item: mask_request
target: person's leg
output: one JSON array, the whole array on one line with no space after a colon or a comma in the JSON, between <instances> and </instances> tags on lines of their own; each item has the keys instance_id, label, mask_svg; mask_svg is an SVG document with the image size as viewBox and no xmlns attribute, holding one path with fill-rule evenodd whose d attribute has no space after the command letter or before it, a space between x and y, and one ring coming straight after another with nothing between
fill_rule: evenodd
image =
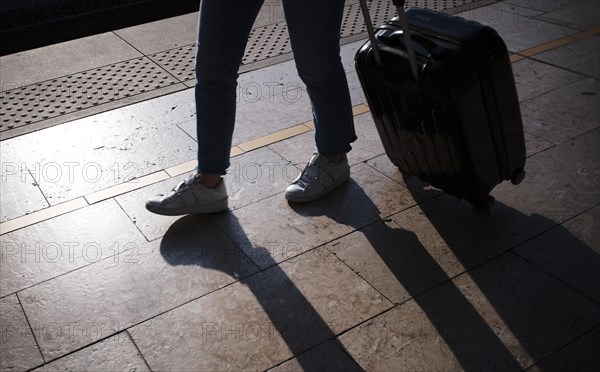
<instances>
[{"instance_id":1,"label":"person's leg","mask_svg":"<svg viewBox=\"0 0 600 372\"><path fill-rule=\"evenodd\" d=\"M229 158L235 119L237 76L251 28L264 0L202 0L200 6L196 63L196 78L195 95L197 119L198 157L197 173L192 175L172 189L169 193L156 196L149 199L146 204L146 208L155 213L166 215L178 215L192 213L210 213L227 209L227 192L221 179L229 165Z\"/></svg>"},{"instance_id":2,"label":"person's leg","mask_svg":"<svg viewBox=\"0 0 600 372\"><path fill-rule=\"evenodd\" d=\"M312 106L315 126L315 139L317 150L302 173L287 189L285 195L287 199L293 202L308 202L319 198L343 183L349 178L350 171L346 155L351 149L351 143L356 140L350 96L345 72L341 62L339 40L345 0L306 0L302 1L284 0L284 9L297 69L300 77L306 85Z\"/></svg>"},{"instance_id":3,"label":"person's leg","mask_svg":"<svg viewBox=\"0 0 600 372\"><path fill-rule=\"evenodd\" d=\"M306 0L300 1L284 0L284 9L296 65L300 77L306 85L312 106L316 133L315 136L316 146L320 154L330 157L347 153L351 150L350 143L356 140L354 128L351 101L346 76L340 57L340 31L344 8L344 0Z\"/></svg>"},{"instance_id":4,"label":"person's leg","mask_svg":"<svg viewBox=\"0 0 600 372\"><path fill-rule=\"evenodd\" d=\"M229 158L234 127L236 106L236 93L238 70L242 60L250 31L264 0L203 0L200 5L196 62L196 79L195 94L197 118L198 170L201 174L224 175L229 165Z\"/></svg>"}]
</instances>

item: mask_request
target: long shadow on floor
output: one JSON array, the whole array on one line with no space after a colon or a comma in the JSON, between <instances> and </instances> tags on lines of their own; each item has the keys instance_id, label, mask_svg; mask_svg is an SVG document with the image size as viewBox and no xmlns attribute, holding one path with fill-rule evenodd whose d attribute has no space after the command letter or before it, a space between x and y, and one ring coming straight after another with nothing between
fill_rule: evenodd
<instances>
[{"instance_id":1,"label":"long shadow on floor","mask_svg":"<svg viewBox=\"0 0 600 372\"><path fill-rule=\"evenodd\" d=\"M341 259L393 301L400 304L396 309L407 323L401 327L396 324L383 325L391 334L378 336L383 340L395 337L413 347L402 347L390 354L383 353L379 357L391 359L383 365L403 369L463 368L467 370L520 370L538 361L596 326L600 318L598 305L508 250L550 228L560 238L542 249L563 251L571 256L570 263L581 264L571 269L589 265L588 276L574 285L588 287L592 299L600 280L592 268L599 267L600 259L596 252L553 221L538 215L528 216L499 202L489 214L478 212L467 203L445 195L441 195L393 217L394 222L379 222L367 227L353 226L359 231L332 244L328 247ZM375 215L380 212L358 185L354 183L331 198L352 198L362 205L369 205L361 213ZM444 360L438 340L443 340L460 366L450 364L432 365L425 359L413 363L428 352ZM433 328L430 333L425 324L419 324L410 314L402 313L403 302L412 298ZM358 347L353 355L367 356L360 363L365 369L370 369L368 354L377 359L368 348ZM314 207L297 205L294 209L299 215L314 216ZM332 212L329 216L342 224L353 220ZM426 196L427 190L410 190L416 198ZM450 279L469 269L469 276L463 276L458 283ZM393 283L383 277L386 271L392 275ZM368 267L383 261L382 267Z\"/></svg>"},{"instance_id":2,"label":"long shadow on floor","mask_svg":"<svg viewBox=\"0 0 600 372\"><path fill-rule=\"evenodd\" d=\"M214 314L214 328L197 330L208 333L201 338L206 341L202 345L195 344L196 349L190 349L189 353L199 359L213 350L215 342L222 344L216 347L229 350L237 356L228 360L223 360L220 365L206 364L200 359L197 364L200 369L223 370L227 369L240 370L269 368L283 360L274 355L264 355L270 353L285 353L285 348L289 349L293 355L299 355L295 360L303 370L312 370L361 371L360 367L344 352L340 346L327 341L335 338L335 332L331 329L282 268L273 260L267 266L272 266L254 275L241 279L240 283L249 289L256 299L268 319L261 320L260 316L256 317L256 309L242 309L248 318L241 321L228 319L225 314ZM187 216L180 219L173 224L162 239L160 251L165 260L172 265L196 265L225 272L234 278L239 279L239 272L248 270L241 267L248 259L243 252L236 248L227 252L225 259L213 250L226 246L221 243L212 244L199 240L194 241L193 236L197 235L197 228L206 223L206 217L198 216ZM254 247L255 253L264 260L271 256L267 249L260 247ZM241 302L251 307L256 303L246 298L231 298L230 303ZM241 229L234 215L228 220L236 230ZM305 352L319 344L323 344L321 350ZM188 250L199 250L203 253L189 255ZM208 305L206 311L216 311ZM320 260L318 256L312 260Z\"/></svg>"},{"instance_id":3,"label":"long shadow on floor","mask_svg":"<svg viewBox=\"0 0 600 372\"><path fill-rule=\"evenodd\" d=\"M469 370L520 370L542 359L598 325L600 306L510 251L517 245L549 229L560 236L556 244L551 243L544 249L566 251L592 266L598 264L598 255L585 244L553 221L541 216L528 216L499 202L489 214L477 213L470 205L434 191L412 190L418 200L431 199L393 217L393 221L381 221L366 227L361 223L379 214L379 210L356 182L352 181L317 205L290 205L301 216L325 215L338 222L352 226L356 232L329 246L330 250L397 305L392 311L400 311L413 302L431 325L434 334L423 332L427 326L418 323L398 328L398 324L385 324L388 334L380 337L395 337L411 345L380 356L375 351L374 358L388 358L386 365L399 369L451 368L454 361L459 364L453 367ZM271 351L287 347L303 370L361 370L347 354L353 355L366 370L373 367L363 358L374 350L361 350L360 340L353 345L337 341L337 335L281 267L272 258L265 270L241 280L256 299L284 345L276 345ZM187 216L173 224L161 242L161 255L172 265L197 265L222 271L238 279L237 266L210 259L212 255L194 255L192 259L181 253L191 249L203 249L203 242L188 239L186 244L181 243L182 237L193 236L204 217ZM377 280L381 275L369 276L368 266L383 262L375 271L391 273L396 284L380 286ZM337 208L347 197L357 202L366 218L355 218L356 209L345 213ZM416 362L418 353L414 348L429 349L444 364L434 365L426 358ZM232 368L269 368L269 357L265 356L262 361L249 365L233 365ZM249 353L253 345L225 345L234 353ZM264 259L271 256L266 248L254 246L252 256ZM231 230L243 231L233 212L229 220ZM237 249L228 256L240 263L248 258ZM360 269L360 255L375 254L378 260L366 260ZM348 243L354 235L364 236L366 244ZM445 355L440 344L445 344L452 356ZM466 270L470 272L456 281L451 280ZM362 337L353 330L344 337ZM439 241L432 244L429 237L439 235ZM189 350L201 357L203 350ZM270 353L268 346L261 352Z\"/></svg>"}]
</instances>

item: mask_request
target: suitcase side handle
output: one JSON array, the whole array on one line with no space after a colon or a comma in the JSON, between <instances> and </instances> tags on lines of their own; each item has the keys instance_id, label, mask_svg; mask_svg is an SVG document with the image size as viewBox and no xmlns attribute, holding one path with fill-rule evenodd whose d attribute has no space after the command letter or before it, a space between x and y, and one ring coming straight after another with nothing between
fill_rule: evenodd
<instances>
[{"instance_id":1,"label":"suitcase side handle","mask_svg":"<svg viewBox=\"0 0 600 372\"><path fill-rule=\"evenodd\" d=\"M414 47L410 33L405 11L404 8L405 0L392 0L393 4L396 6L399 17L400 25L403 30L407 52L409 59L413 78L418 81L418 71ZM373 50L376 66L381 67L382 63L378 46L376 40L371 18L368 11L367 0L359 0L369 37Z\"/></svg>"}]
</instances>

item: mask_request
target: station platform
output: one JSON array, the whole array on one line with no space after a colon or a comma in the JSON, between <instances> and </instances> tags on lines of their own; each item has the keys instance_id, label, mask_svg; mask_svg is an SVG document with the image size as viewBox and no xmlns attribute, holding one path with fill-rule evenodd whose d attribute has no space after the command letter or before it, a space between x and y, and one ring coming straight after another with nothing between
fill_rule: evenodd
<instances>
[{"instance_id":1,"label":"station platform","mask_svg":"<svg viewBox=\"0 0 600 372\"><path fill-rule=\"evenodd\" d=\"M0 57L0 245L0 371L220 371L224 370L319 371L514 370L567 371L600 369L600 57L600 6L589 0L407 1L410 6L428 7L493 26L504 39L510 51L526 134L527 158L525 181L516 186L506 182L492 190L497 204L487 214L414 178L403 178L386 156L354 69L354 55L366 39L357 0L348 0L342 36L342 57L349 81L358 139L349 155L352 180L321 200L304 205L289 204L282 194L314 152L314 128L308 95L295 70L280 0L265 1L250 39L239 77L237 120L226 183L231 207L224 213L168 217L151 214L144 207L146 198L169 190L194 170L196 153L193 59L197 12ZM394 8L386 0L370 4L376 24L392 16Z\"/></svg>"}]
</instances>

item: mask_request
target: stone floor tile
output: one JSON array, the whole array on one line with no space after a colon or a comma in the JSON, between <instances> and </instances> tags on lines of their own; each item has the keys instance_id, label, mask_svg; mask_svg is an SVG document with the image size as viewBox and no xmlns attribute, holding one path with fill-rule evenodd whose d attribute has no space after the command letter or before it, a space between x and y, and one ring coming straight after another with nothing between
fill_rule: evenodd
<instances>
[{"instance_id":1,"label":"stone floor tile","mask_svg":"<svg viewBox=\"0 0 600 372\"><path fill-rule=\"evenodd\" d=\"M536 10L544 12L550 12L565 6L566 1L562 0L507 0L506 3L515 5L519 7L527 8ZM574 0L577 1L587 1L585 0Z\"/></svg>"},{"instance_id":2,"label":"stone floor tile","mask_svg":"<svg viewBox=\"0 0 600 372\"><path fill-rule=\"evenodd\" d=\"M83 208L1 236L0 240L2 247L2 264L0 268L1 287L0 295L4 296L56 277L76 269L113 256L118 253L139 248L146 241L131 221L114 201L111 200Z\"/></svg>"},{"instance_id":3,"label":"stone floor tile","mask_svg":"<svg viewBox=\"0 0 600 372\"><path fill-rule=\"evenodd\" d=\"M233 137L233 146L313 119L309 98L304 84L297 74L294 61L292 60L242 74L238 77L237 98L238 106L237 110L236 125ZM353 66L353 57L362 41L342 46L341 53L346 71L353 106L366 102L365 98ZM193 138L196 139L196 121L181 123L180 127Z\"/></svg>"},{"instance_id":4,"label":"stone floor tile","mask_svg":"<svg viewBox=\"0 0 600 372\"><path fill-rule=\"evenodd\" d=\"M113 32L141 52L147 55L195 43L197 38L198 13L196 12L174 17L173 17L117 30Z\"/></svg>"},{"instance_id":5,"label":"stone floor tile","mask_svg":"<svg viewBox=\"0 0 600 372\"><path fill-rule=\"evenodd\" d=\"M377 131L376 127L370 112L359 115L355 117L355 128L358 139L352 144L353 150L348 154L349 162L354 165L371 159L386 153L385 152L382 142Z\"/></svg>"},{"instance_id":6,"label":"stone floor tile","mask_svg":"<svg viewBox=\"0 0 600 372\"><path fill-rule=\"evenodd\" d=\"M276 365L388 309L391 304L326 250L317 249L280 265L276 265L265 271L168 312L132 328L132 337L153 370L171 369L175 365L182 370L262 370ZM298 359L304 368L307 361Z\"/></svg>"},{"instance_id":7,"label":"stone floor tile","mask_svg":"<svg viewBox=\"0 0 600 372\"><path fill-rule=\"evenodd\" d=\"M333 341L328 341L307 352L296 357L268 371L273 372L329 371L350 372L358 372L362 370L345 352L341 350L339 345Z\"/></svg>"},{"instance_id":8,"label":"stone floor tile","mask_svg":"<svg viewBox=\"0 0 600 372\"><path fill-rule=\"evenodd\" d=\"M121 115L130 119L135 118L139 118L143 125L147 125L155 127L170 126L181 123L192 121L195 123L196 112L195 107L194 89L186 89L180 91L145 101L120 109ZM118 118L113 120L124 120Z\"/></svg>"},{"instance_id":9,"label":"stone floor tile","mask_svg":"<svg viewBox=\"0 0 600 372\"><path fill-rule=\"evenodd\" d=\"M274 0L270 1L264 2L262 7L259 12L253 26L255 28L260 27L271 24L285 21L284 11L283 6L281 0Z\"/></svg>"},{"instance_id":10,"label":"stone floor tile","mask_svg":"<svg viewBox=\"0 0 600 372\"><path fill-rule=\"evenodd\" d=\"M195 116L195 111L194 113L194 119L179 123L179 124L176 125L183 131L191 138L195 141L197 142L197 126Z\"/></svg>"},{"instance_id":11,"label":"stone floor tile","mask_svg":"<svg viewBox=\"0 0 600 372\"><path fill-rule=\"evenodd\" d=\"M583 30L594 27L600 26L598 16L600 13L600 6L597 2L582 0L573 0L563 4L560 8L547 12L537 18L547 21Z\"/></svg>"},{"instance_id":12,"label":"stone floor tile","mask_svg":"<svg viewBox=\"0 0 600 372\"><path fill-rule=\"evenodd\" d=\"M33 370L33 372L70 371L86 372L87 371L150 371L143 358L132 341L129 335L125 332L121 333L77 351L64 357L60 358Z\"/></svg>"},{"instance_id":13,"label":"stone floor tile","mask_svg":"<svg viewBox=\"0 0 600 372\"><path fill-rule=\"evenodd\" d=\"M267 146L272 150L287 160L293 165L303 170L310 158L313 152L317 151L315 141L315 133L313 129L312 131L281 141L275 143Z\"/></svg>"},{"instance_id":14,"label":"stone floor tile","mask_svg":"<svg viewBox=\"0 0 600 372\"><path fill-rule=\"evenodd\" d=\"M0 91L8 90L27 85L57 78L95 68L139 57L141 53L113 33L103 33L96 35L82 38L0 57L0 64L2 68L2 77L0 83Z\"/></svg>"},{"instance_id":15,"label":"stone floor tile","mask_svg":"<svg viewBox=\"0 0 600 372\"><path fill-rule=\"evenodd\" d=\"M598 96L600 92L600 81L588 78L573 83L546 94L522 103L521 109L525 131L556 144L564 142L598 127L600 120L600 114L597 108Z\"/></svg>"},{"instance_id":16,"label":"stone floor tile","mask_svg":"<svg viewBox=\"0 0 600 372\"><path fill-rule=\"evenodd\" d=\"M598 161L600 157L600 131L595 130L567 142L530 157L526 164L527 175L524 181L516 187L509 182L501 184L495 188L492 194L497 200L519 211L524 214L560 222L586 211L600 203L600 191L597 186L600 182L600 169Z\"/></svg>"},{"instance_id":17,"label":"stone floor tile","mask_svg":"<svg viewBox=\"0 0 600 372\"><path fill-rule=\"evenodd\" d=\"M402 174L397 166L393 164L387 155L382 155L367 161L367 164L395 181L399 183L405 184L405 180Z\"/></svg>"},{"instance_id":18,"label":"stone floor tile","mask_svg":"<svg viewBox=\"0 0 600 372\"><path fill-rule=\"evenodd\" d=\"M310 104L307 92L302 87L297 81L292 81L285 84L281 95L275 94L272 101L267 100L267 97L262 98L256 102L248 102L238 106L236 114L236 125L232 144L235 145L303 123L312 119Z\"/></svg>"},{"instance_id":19,"label":"stone floor tile","mask_svg":"<svg viewBox=\"0 0 600 372\"><path fill-rule=\"evenodd\" d=\"M413 371L420 370L461 370L465 369L456 358L423 309L413 300L406 303L357 327L342 335L339 340L342 345L364 370L370 371L399 370ZM453 325L448 322L444 325L447 334ZM433 319L437 323L441 323L443 319ZM454 325L455 330L461 325Z\"/></svg>"},{"instance_id":20,"label":"stone floor tile","mask_svg":"<svg viewBox=\"0 0 600 372\"><path fill-rule=\"evenodd\" d=\"M196 143L175 125L169 125L169 116L164 107L152 107L153 101L148 101L121 109L100 114L1 142L0 147L4 161L19 164L24 163L33 175L50 204L54 205L123 182L193 159L196 155Z\"/></svg>"},{"instance_id":21,"label":"stone floor tile","mask_svg":"<svg viewBox=\"0 0 600 372\"><path fill-rule=\"evenodd\" d=\"M600 349L600 327L596 327L594 330L571 343L564 348L554 353L531 368L530 371L534 372L549 371L593 371L598 370L600 363L600 354L596 351Z\"/></svg>"},{"instance_id":22,"label":"stone floor tile","mask_svg":"<svg viewBox=\"0 0 600 372\"><path fill-rule=\"evenodd\" d=\"M308 98L305 85L299 77L293 60L289 60L284 62L268 66L264 68L242 73L238 77L236 93L238 107L248 104L256 108L258 104L267 107L276 105L279 106L284 105L293 108L298 106L294 105L298 103L304 105ZM288 114L292 115L295 113L291 112Z\"/></svg>"},{"instance_id":23,"label":"stone floor tile","mask_svg":"<svg viewBox=\"0 0 600 372\"><path fill-rule=\"evenodd\" d=\"M524 59L512 64L513 71L520 102L526 101L540 96L565 86L583 78L580 75L533 59ZM540 56L535 56L536 59Z\"/></svg>"},{"instance_id":24,"label":"stone floor tile","mask_svg":"<svg viewBox=\"0 0 600 372\"><path fill-rule=\"evenodd\" d=\"M312 119L310 104L307 94L298 78L284 81L275 80L270 76L265 80L247 80L238 85L238 103L236 113L236 123L232 141L232 145L237 145L308 121ZM179 125L191 138L196 139L196 120L184 122ZM263 69L268 71L270 67Z\"/></svg>"},{"instance_id":25,"label":"stone floor tile","mask_svg":"<svg viewBox=\"0 0 600 372\"><path fill-rule=\"evenodd\" d=\"M238 105L236 115L236 125L233 137L233 146L311 120L312 114L309 97L304 84L297 74L294 61L287 61L282 63L243 74L238 78L237 99Z\"/></svg>"},{"instance_id":26,"label":"stone floor tile","mask_svg":"<svg viewBox=\"0 0 600 372\"><path fill-rule=\"evenodd\" d=\"M299 77L293 60L289 60L284 62L240 74L238 81L238 103L255 103L261 99L265 99L274 100L282 95L283 91L298 86L305 90L305 86ZM356 75L351 73L355 71L354 60L356 52L364 42L363 40L341 46L340 54L343 66L348 76L348 80L352 80ZM293 91L290 91L289 98L294 98ZM358 103L364 102L364 99Z\"/></svg>"},{"instance_id":27,"label":"stone floor tile","mask_svg":"<svg viewBox=\"0 0 600 372\"><path fill-rule=\"evenodd\" d=\"M444 262L441 258L449 261L442 266L445 272L452 272L448 269L460 264L468 270L510 249L555 226L557 222L539 215L529 215L498 200L489 213L478 211L468 202L446 195L442 195L438 197L420 204L419 206L392 216L392 220L404 229L415 233L421 243L427 247L436 261ZM448 247L451 254L447 253Z\"/></svg>"},{"instance_id":28,"label":"stone floor tile","mask_svg":"<svg viewBox=\"0 0 600 372\"><path fill-rule=\"evenodd\" d=\"M503 331L512 334L513 339L509 342L510 336L503 340L511 350L516 340L524 350L520 353L516 351L512 353L524 359L517 358L524 361L526 353L535 362L550 352L556 350L596 326L600 315L600 305L591 301L576 293L555 279L513 254L509 254L471 271L468 275L463 275L454 281L464 296L478 311L497 333L502 340ZM505 329L500 325L504 323Z\"/></svg>"},{"instance_id":29,"label":"stone floor tile","mask_svg":"<svg viewBox=\"0 0 600 372\"><path fill-rule=\"evenodd\" d=\"M349 73L356 70L355 63L355 56L357 51L364 45L367 40L367 36L364 39L346 44L341 47L340 54L343 66L346 72ZM347 5L350 1L346 1Z\"/></svg>"},{"instance_id":30,"label":"stone floor tile","mask_svg":"<svg viewBox=\"0 0 600 372\"><path fill-rule=\"evenodd\" d=\"M267 267L274 262L279 262L326 243L375 221L384 216L388 216L416 204L407 190L364 164L360 164L351 168L352 176L349 182L317 202L305 204L288 203L282 193L230 213L214 215L214 222L261 268ZM265 233L264 226L270 226L269 230Z\"/></svg>"},{"instance_id":31,"label":"stone floor tile","mask_svg":"<svg viewBox=\"0 0 600 372\"><path fill-rule=\"evenodd\" d=\"M22 120L18 123L10 122L6 130L0 131L0 140L2 141L27 134L88 117L104 112L123 109L137 102L151 100L157 97L167 97L187 87L182 83L177 83L174 78L169 78L171 83L156 89L141 91L142 90L134 91L127 97L120 98L108 96L108 91L97 105L91 105L91 103L83 104L82 108L77 110L75 106L64 107L66 113L56 116L51 115L47 118L39 121L34 121L29 124ZM157 68L153 64L143 57L135 60L131 60L127 63L139 64L137 63L149 64L151 68ZM37 85L26 88L32 90L37 90ZM7 106L7 110L12 109ZM38 104L34 103L34 107ZM19 107L16 107L18 112Z\"/></svg>"},{"instance_id":32,"label":"stone floor tile","mask_svg":"<svg viewBox=\"0 0 600 372\"><path fill-rule=\"evenodd\" d=\"M121 195L170 178L169 170L173 171L179 168L189 167L189 161L166 169L144 176L132 180L127 182L121 183L111 187L103 189L93 193L85 195L84 199L90 205Z\"/></svg>"},{"instance_id":33,"label":"stone floor tile","mask_svg":"<svg viewBox=\"0 0 600 372\"><path fill-rule=\"evenodd\" d=\"M3 235L13 231L21 229L61 215L69 213L89 206L88 202L82 197L67 202L45 208L29 214L6 221L0 224L0 234Z\"/></svg>"},{"instance_id":34,"label":"stone floor tile","mask_svg":"<svg viewBox=\"0 0 600 372\"><path fill-rule=\"evenodd\" d=\"M352 227L338 222L326 214L318 214L307 216L296 212L285 200L282 193L229 213L216 215L213 220L221 230L231 239L261 268L265 268L274 263L280 262L290 258L335 239L352 231ZM270 227L265 231L266 226Z\"/></svg>"},{"instance_id":35,"label":"stone floor tile","mask_svg":"<svg viewBox=\"0 0 600 372\"><path fill-rule=\"evenodd\" d=\"M392 216L389 222L374 224L328 244L327 247L351 268L393 302L401 303L482 263L512 248L518 244L552 227L555 222L541 218L532 218L504 205L498 203L490 214L485 214L474 211L472 206L468 203L449 196L443 195Z\"/></svg>"},{"instance_id":36,"label":"stone floor tile","mask_svg":"<svg viewBox=\"0 0 600 372\"><path fill-rule=\"evenodd\" d=\"M524 137L525 135L526 155L529 157L541 152L555 145L543 139L525 132Z\"/></svg>"},{"instance_id":37,"label":"stone floor tile","mask_svg":"<svg viewBox=\"0 0 600 372\"><path fill-rule=\"evenodd\" d=\"M26 318L16 295L10 295L0 299L0 325L2 330L0 348L1 355L0 362L0 371L17 371L28 370L42 364L44 362Z\"/></svg>"},{"instance_id":38,"label":"stone floor tile","mask_svg":"<svg viewBox=\"0 0 600 372\"><path fill-rule=\"evenodd\" d=\"M439 190L434 188L427 183L422 181L416 177L412 176L404 177L397 167L392 163L386 155L382 155L367 161L367 164L379 172L408 188L411 192L416 201L422 202L427 199L437 196L441 193Z\"/></svg>"},{"instance_id":39,"label":"stone floor tile","mask_svg":"<svg viewBox=\"0 0 600 372\"><path fill-rule=\"evenodd\" d=\"M385 152L370 113L366 113L356 116L354 119L356 132L358 139L352 145L352 150L348 154L349 164L354 165L360 163L382 154ZM313 152L316 148L314 136L316 132L312 131L268 146L273 150L300 168L304 168Z\"/></svg>"},{"instance_id":40,"label":"stone floor tile","mask_svg":"<svg viewBox=\"0 0 600 372\"><path fill-rule=\"evenodd\" d=\"M400 226L393 222L378 222L328 244L327 248L392 302L401 303L430 289L465 271L462 265L422 213L418 213L418 206L405 212L409 215L403 220L404 225Z\"/></svg>"},{"instance_id":41,"label":"stone floor tile","mask_svg":"<svg viewBox=\"0 0 600 372\"><path fill-rule=\"evenodd\" d=\"M198 11L186 14L122 29L113 32L118 35L144 54L150 54L195 43L197 38ZM281 4L276 1L270 1L265 3L260 11L254 24L253 28L261 27L270 24L284 21L283 8Z\"/></svg>"},{"instance_id":42,"label":"stone floor tile","mask_svg":"<svg viewBox=\"0 0 600 372\"><path fill-rule=\"evenodd\" d=\"M474 20L483 24L488 25L495 29L503 39L510 52L517 52L557 39L573 34L576 30L566 27L526 17L525 15L513 12L505 8L499 8L494 5L490 5L465 12L457 14L469 20Z\"/></svg>"},{"instance_id":43,"label":"stone floor tile","mask_svg":"<svg viewBox=\"0 0 600 372\"><path fill-rule=\"evenodd\" d=\"M376 154L380 155L385 153L383 146L382 141L372 116L371 112L366 113L355 117L355 124L359 140L363 138L368 145L359 147L365 147L370 149L370 154ZM362 158L366 160L371 158L374 156L364 156L363 154Z\"/></svg>"},{"instance_id":44,"label":"stone floor tile","mask_svg":"<svg viewBox=\"0 0 600 372\"><path fill-rule=\"evenodd\" d=\"M544 13L543 11L539 10L529 7L523 5L518 1L510 2L504 1L495 3L486 8L485 15L486 18L495 19L503 16L508 17L506 13L510 13L515 14L519 16L529 17L531 18L539 15Z\"/></svg>"},{"instance_id":45,"label":"stone floor tile","mask_svg":"<svg viewBox=\"0 0 600 372\"><path fill-rule=\"evenodd\" d=\"M289 60L281 63L275 64L259 69L241 73L238 79L238 85L237 90L238 96L237 100L238 104L255 103L260 100L272 101L283 98L283 92L299 86L305 89L305 86L299 77L293 60ZM292 97L291 92L290 90L290 99Z\"/></svg>"},{"instance_id":46,"label":"stone floor tile","mask_svg":"<svg viewBox=\"0 0 600 372\"><path fill-rule=\"evenodd\" d=\"M520 255L562 281L585 294L600 303L600 207L597 207L577 217L518 247L515 251Z\"/></svg>"},{"instance_id":47,"label":"stone floor tile","mask_svg":"<svg viewBox=\"0 0 600 372\"><path fill-rule=\"evenodd\" d=\"M231 165L225 178L226 185L229 196L229 209L234 210L283 191L292 180L299 174L299 170L269 149L263 148L230 159ZM175 216L165 216L157 215L146 210L145 205L146 200L151 196L167 192L189 175L183 175L116 197L117 201L136 224L149 241L163 236L173 222L181 217Z\"/></svg>"},{"instance_id":48,"label":"stone floor tile","mask_svg":"<svg viewBox=\"0 0 600 372\"><path fill-rule=\"evenodd\" d=\"M538 60L589 76L600 79L600 62L597 57L600 52L600 36L594 36L586 39L577 41L569 44L537 55L533 57ZM598 11L594 17L597 17Z\"/></svg>"},{"instance_id":49,"label":"stone floor tile","mask_svg":"<svg viewBox=\"0 0 600 372\"><path fill-rule=\"evenodd\" d=\"M229 195L229 203L230 209L237 209L284 191L287 186L300 174L300 170L288 161L271 150L267 148L262 148L230 159L230 166L225 177L226 184Z\"/></svg>"},{"instance_id":50,"label":"stone floor tile","mask_svg":"<svg viewBox=\"0 0 600 372\"><path fill-rule=\"evenodd\" d=\"M363 89L357 74L355 71L347 72L347 80L350 93L351 101L352 105L355 106L366 102L366 97Z\"/></svg>"},{"instance_id":51,"label":"stone floor tile","mask_svg":"<svg viewBox=\"0 0 600 372\"><path fill-rule=\"evenodd\" d=\"M163 239L149 243L133 251L123 253L113 258L102 261L20 292L23 305L39 342L43 355L48 359L54 359L132 326L229 284L256 271L256 266L203 217L188 216L174 223ZM59 337L52 337L52 331L65 333L71 330L72 337L67 340Z\"/></svg>"},{"instance_id":52,"label":"stone floor tile","mask_svg":"<svg viewBox=\"0 0 600 372\"><path fill-rule=\"evenodd\" d=\"M366 370L457 370L512 370L526 368L593 328L597 323L600 307L571 290L558 281L512 253L507 253L501 257L428 292L342 335L339 340L353 358Z\"/></svg>"},{"instance_id":53,"label":"stone floor tile","mask_svg":"<svg viewBox=\"0 0 600 372\"><path fill-rule=\"evenodd\" d=\"M0 200L0 222L10 220L33 212L48 207L49 205L37 184L27 169L23 169L19 163L2 162L2 172L0 184L0 193L2 197Z\"/></svg>"},{"instance_id":54,"label":"stone floor tile","mask_svg":"<svg viewBox=\"0 0 600 372\"><path fill-rule=\"evenodd\" d=\"M165 216L152 213L148 211L145 207L146 200L154 195L163 194L169 191L180 182L185 179L184 175L177 177L168 179L116 197L115 199L148 241L152 241L163 236L172 224L181 218L181 216Z\"/></svg>"}]
</instances>

